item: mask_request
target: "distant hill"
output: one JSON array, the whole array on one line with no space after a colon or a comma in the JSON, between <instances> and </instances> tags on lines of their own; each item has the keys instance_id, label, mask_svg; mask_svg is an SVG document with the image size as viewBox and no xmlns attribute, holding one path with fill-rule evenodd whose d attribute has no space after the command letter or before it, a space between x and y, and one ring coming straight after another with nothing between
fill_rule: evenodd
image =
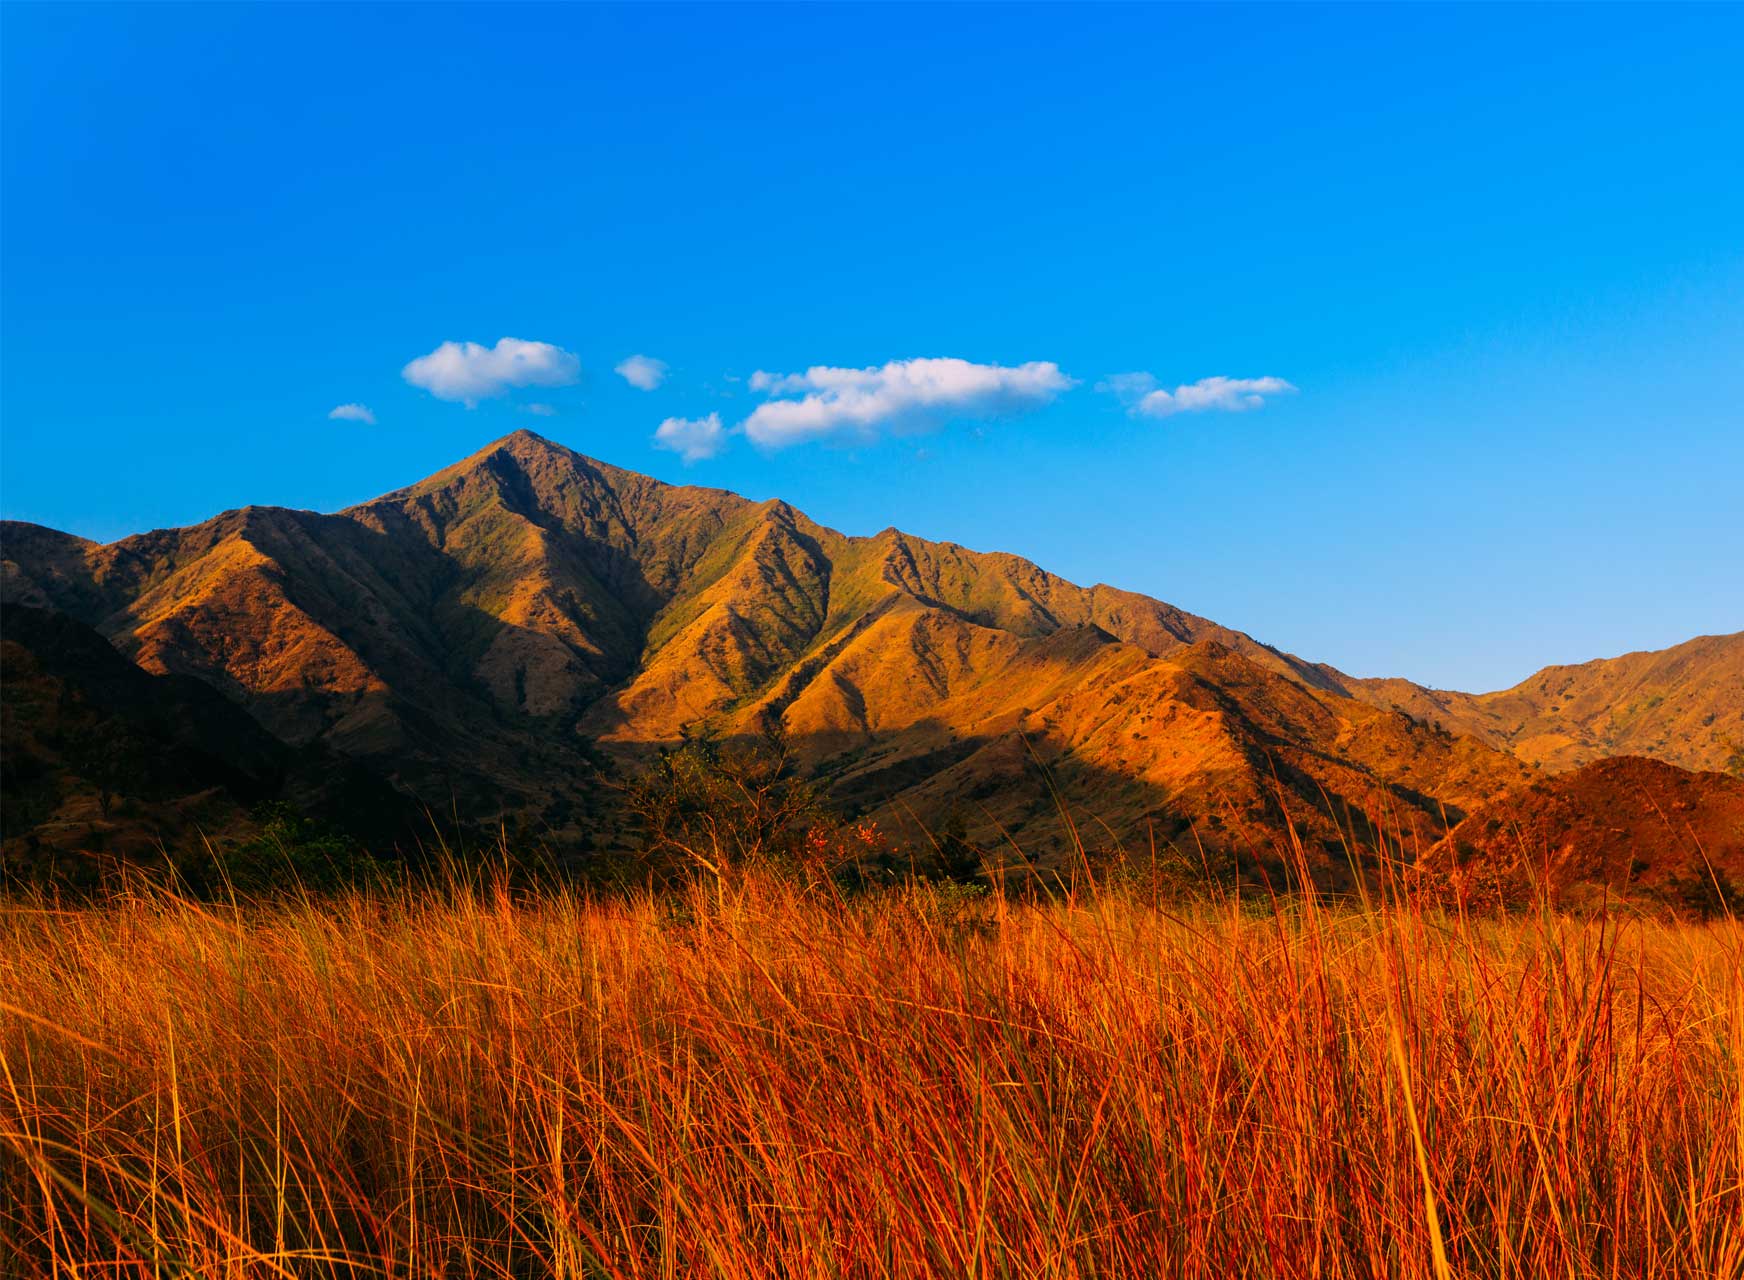
<instances>
[{"instance_id":1,"label":"distant hill","mask_svg":"<svg viewBox=\"0 0 1744 1280\"><path fill-rule=\"evenodd\" d=\"M255 507L101 546L31 525L0 528L6 601L60 611L96 629L145 671L204 681L290 747L318 746L361 764L429 806L582 850L621 838L603 779L699 724L740 735L773 721L840 800L902 827L960 821L978 842L1057 858L1079 841L1240 853L1276 849L1295 831L1317 855L1336 862L1340 828L1375 817L1410 848L1428 848L1469 811L1533 781L1533 760L1460 699L1399 682L1356 681L1157 600L1104 586L1078 587L1020 558L885 532L845 537L779 501L753 502L718 489L665 485L519 431L419 483L334 515Z\"/></svg>"},{"instance_id":2,"label":"distant hill","mask_svg":"<svg viewBox=\"0 0 1744 1280\"><path fill-rule=\"evenodd\" d=\"M1403 680L1344 680L1341 685L1353 694L1384 705L1396 705L1413 715L1477 737L1552 771L1564 771L1610 755L1647 755L1688 769L1744 772L1744 637L1743 633L1699 637L1666 650L1634 653L1580 664L1547 667L1510 689L1479 695L1427 689Z\"/></svg>"}]
</instances>

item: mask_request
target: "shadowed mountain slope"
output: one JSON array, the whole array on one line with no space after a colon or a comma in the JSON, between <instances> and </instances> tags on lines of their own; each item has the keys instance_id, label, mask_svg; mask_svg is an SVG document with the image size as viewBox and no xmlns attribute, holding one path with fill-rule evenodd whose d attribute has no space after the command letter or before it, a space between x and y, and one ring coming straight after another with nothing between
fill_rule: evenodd
<instances>
[{"instance_id":1,"label":"shadowed mountain slope","mask_svg":"<svg viewBox=\"0 0 1744 1280\"><path fill-rule=\"evenodd\" d=\"M160 848L203 838L219 840L253 831L248 812L265 801L283 801L380 849L408 844L420 825L414 805L366 770L318 745L291 748L203 680L181 675L152 675L127 660L97 632L63 613L15 605L5 610L0 659L0 835L9 872L82 851L122 857L152 856Z\"/></svg>"}]
</instances>

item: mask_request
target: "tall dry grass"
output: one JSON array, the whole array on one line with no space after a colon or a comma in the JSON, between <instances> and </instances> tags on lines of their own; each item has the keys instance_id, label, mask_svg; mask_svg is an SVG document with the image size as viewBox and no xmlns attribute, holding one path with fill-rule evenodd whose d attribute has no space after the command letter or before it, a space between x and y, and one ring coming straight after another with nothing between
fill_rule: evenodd
<instances>
[{"instance_id":1,"label":"tall dry grass","mask_svg":"<svg viewBox=\"0 0 1744 1280\"><path fill-rule=\"evenodd\" d=\"M1550 917L1469 921L1400 908L1328 911L1297 901L1257 914L1231 903L1176 915L1116 896L1033 905L991 901L972 909L923 889L823 902L754 876L687 902L430 894L230 910L148 895L71 913L15 902L0 922L0 1269L14 1275L775 1276L1732 1276L1744 1274L1744 932L1738 927Z\"/></svg>"}]
</instances>

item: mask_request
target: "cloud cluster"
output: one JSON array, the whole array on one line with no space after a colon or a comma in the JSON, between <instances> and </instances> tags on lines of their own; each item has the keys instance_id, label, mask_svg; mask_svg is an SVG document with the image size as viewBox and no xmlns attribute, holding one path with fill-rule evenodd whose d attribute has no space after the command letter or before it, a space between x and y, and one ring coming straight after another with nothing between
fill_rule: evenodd
<instances>
[{"instance_id":1,"label":"cloud cluster","mask_svg":"<svg viewBox=\"0 0 1744 1280\"><path fill-rule=\"evenodd\" d=\"M718 413L710 413L705 418L693 419L670 417L661 422L654 434L655 447L678 453L686 464L716 456L726 447L730 432L723 425Z\"/></svg>"},{"instance_id":2,"label":"cloud cluster","mask_svg":"<svg viewBox=\"0 0 1744 1280\"><path fill-rule=\"evenodd\" d=\"M1262 407L1267 397L1294 392L1298 389L1283 379L1271 376L1252 378L1207 377L1190 384L1182 384L1171 390L1161 388L1153 375L1143 372L1110 375L1095 388L1115 395L1133 416L1160 418L1179 413L1211 410L1229 412L1240 412Z\"/></svg>"},{"instance_id":3,"label":"cloud cluster","mask_svg":"<svg viewBox=\"0 0 1744 1280\"><path fill-rule=\"evenodd\" d=\"M954 358L918 358L858 369L815 366L799 374L754 373L749 387L772 397L754 409L742 426L743 433L761 447L778 448L818 439L873 439L883 427L899 432L926 429L952 418L987 418L1025 411L1047 404L1076 383L1051 362L1031 362L1013 367L976 363Z\"/></svg>"},{"instance_id":4,"label":"cloud cluster","mask_svg":"<svg viewBox=\"0 0 1744 1280\"><path fill-rule=\"evenodd\" d=\"M656 427L654 445L679 455L687 464L719 455L737 434L770 451L812 441L869 442L884 434L925 431L954 419L992 419L1042 408L1078 384L1053 361L1032 361L1012 366L978 363L956 358L914 358L861 368L816 365L798 373L755 372L746 385L762 399L739 424L726 426L717 411L700 418L667 417ZM469 408L514 388L569 386L581 377L577 356L553 344L504 337L494 345L449 341L403 366L403 379L441 399L463 403ZM1095 389L1113 395L1133 417L1157 418L1197 411L1242 412L1262 407L1271 398L1298 390L1280 377L1236 378L1215 376L1167 389L1148 371L1108 375ZM639 352L620 361L613 370L634 388L652 392L663 384L670 368L662 361ZM362 404L343 404L330 411L329 418L374 424L375 414ZM546 417L557 412L549 403L522 404L525 411Z\"/></svg>"},{"instance_id":5,"label":"cloud cluster","mask_svg":"<svg viewBox=\"0 0 1744 1280\"><path fill-rule=\"evenodd\" d=\"M641 354L630 356L615 366L614 371L633 387L645 391L652 391L658 388L664 380L668 371L668 365L663 361Z\"/></svg>"},{"instance_id":6,"label":"cloud cluster","mask_svg":"<svg viewBox=\"0 0 1744 1280\"><path fill-rule=\"evenodd\" d=\"M353 421L375 426L377 420L375 414L367 406L356 403L346 403L334 407L327 416L330 420Z\"/></svg>"},{"instance_id":7,"label":"cloud cluster","mask_svg":"<svg viewBox=\"0 0 1744 1280\"><path fill-rule=\"evenodd\" d=\"M491 348L474 342L444 342L432 352L409 362L401 371L404 379L441 399L461 402L472 408L481 400L502 395L510 388L532 386L550 387L574 384L581 374L578 357L552 344L504 337Z\"/></svg>"}]
</instances>

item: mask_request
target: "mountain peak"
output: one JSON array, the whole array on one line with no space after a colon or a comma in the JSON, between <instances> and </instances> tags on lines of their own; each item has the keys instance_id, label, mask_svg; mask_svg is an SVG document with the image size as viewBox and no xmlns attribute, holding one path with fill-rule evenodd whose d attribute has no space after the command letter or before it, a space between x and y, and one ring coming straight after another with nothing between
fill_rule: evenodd
<instances>
[{"instance_id":1,"label":"mountain peak","mask_svg":"<svg viewBox=\"0 0 1744 1280\"><path fill-rule=\"evenodd\" d=\"M487 446L485 451L503 450L515 455L530 454L546 455L555 454L574 455L573 451L529 429L520 428L502 437Z\"/></svg>"},{"instance_id":2,"label":"mountain peak","mask_svg":"<svg viewBox=\"0 0 1744 1280\"><path fill-rule=\"evenodd\" d=\"M581 463L597 467L604 465L524 427L495 440L440 474L463 469L469 470L491 458L505 455L524 467L532 466L571 465Z\"/></svg>"},{"instance_id":3,"label":"mountain peak","mask_svg":"<svg viewBox=\"0 0 1744 1280\"><path fill-rule=\"evenodd\" d=\"M356 511L399 503L467 485L490 474L517 487L540 486L540 480L567 479L589 472L600 474L616 471L525 428L494 440L457 461L412 484L383 494L350 510Z\"/></svg>"}]
</instances>

